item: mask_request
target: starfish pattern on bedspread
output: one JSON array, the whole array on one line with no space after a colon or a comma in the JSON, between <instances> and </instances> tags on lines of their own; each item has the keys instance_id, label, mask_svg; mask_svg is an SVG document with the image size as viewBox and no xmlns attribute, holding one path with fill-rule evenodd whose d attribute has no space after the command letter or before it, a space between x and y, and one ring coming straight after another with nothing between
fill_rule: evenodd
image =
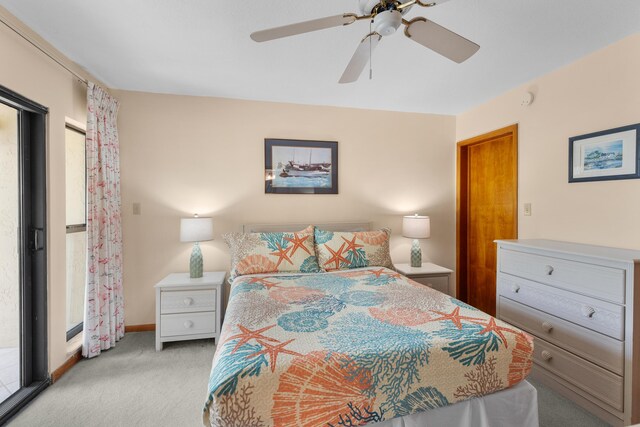
<instances>
[{"instance_id":1,"label":"starfish pattern on bedspread","mask_svg":"<svg viewBox=\"0 0 640 427\"><path fill-rule=\"evenodd\" d=\"M264 349L255 353L248 355L247 358L252 358L257 357L264 354L268 354L270 359L271 372L275 372L277 357L280 353L285 354L296 356L303 356L300 353L290 350L283 348L295 340L296 339L292 339L278 344L272 345L266 342L258 341L264 348Z\"/></svg>"},{"instance_id":2,"label":"starfish pattern on bedspread","mask_svg":"<svg viewBox=\"0 0 640 427\"><path fill-rule=\"evenodd\" d=\"M451 313L445 313L438 311L432 311L435 313L440 315L442 317L431 319L432 322L439 321L448 320L452 321L455 326L459 329L462 329L462 320L475 321L479 321L484 320L479 318L466 316L460 314L460 307L456 307Z\"/></svg>"},{"instance_id":3,"label":"starfish pattern on bedspread","mask_svg":"<svg viewBox=\"0 0 640 427\"><path fill-rule=\"evenodd\" d=\"M472 322L486 327L482 330L477 333L480 335L493 332L498 335L504 344L506 349L508 347L507 340L503 332L504 331L518 334L522 333L511 328L503 327L498 325L493 317L489 319L486 325L483 324L481 320Z\"/></svg>"},{"instance_id":4,"label":"starfish pattern on bedspread","mask_svg":"<svg viewBox=\"0 0 640 427\"><path fill-rule=\"evenodd\" d=\"M239 339L239 341L231 352L233 355L238 349L251 340L254 339L260 342L260 340L274 342L280 342L276 339L272 338L262 335L262 333L276 326L276 324L253 331L239 324L238 323L238 328L243 332L230 337L226 341L230 341L234 339Z\"/></svg>"}]
</instances>

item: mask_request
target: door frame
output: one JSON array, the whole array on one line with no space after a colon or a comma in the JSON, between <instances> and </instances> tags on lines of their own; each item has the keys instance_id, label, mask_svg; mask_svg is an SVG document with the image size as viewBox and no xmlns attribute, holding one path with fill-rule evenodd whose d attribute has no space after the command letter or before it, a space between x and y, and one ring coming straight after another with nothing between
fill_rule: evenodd
<instances>
[{"instance_id":1,"label":"door frame","mask_svg":"<svg viewBox=\"0 0 640 427\"><path fill-rule=\"evenodd\" d=\"M18 110L18 146L19 166L20 274L20 322L21 388L0 404L0 425L7 421L47 386L50 382L48 370L47 265L47 246L46 151L46 121L48 109L0 85L0 102Z\"/></svg>"},{"instance_id":2,"label":"door frame","mask_svg":"<svg viewBox=\"0 0 640 427\"><path fill-rule=\"evenodd\" d=\"M466 302L468 298L467 292L468 278L467 264L468 254L468 217L469 207L468 202L469 180L468 172L469 162L468 152L470 147L497 138L510 135L514 141L516 165L514 178L516 185L516 191L514 195L514 210L513 214L514 226L517 235L518 225L518 123L509 126L457 142L456 179L456 298Z\"/></svg>"}]
</instances>

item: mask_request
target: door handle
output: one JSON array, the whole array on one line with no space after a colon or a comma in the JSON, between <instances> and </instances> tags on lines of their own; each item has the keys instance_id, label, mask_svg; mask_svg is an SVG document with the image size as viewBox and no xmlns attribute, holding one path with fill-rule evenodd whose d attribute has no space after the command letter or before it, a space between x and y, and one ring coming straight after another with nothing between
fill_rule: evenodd
<instances>
[{"instance_id":1,"label":"door handle","mask_svg":"<svg viewBox=\"0 0 640 427\"><path fill-rule=\"evenodd\" d=\"M43 239L41 236L43 233L44 229L42 228L33 228L33 245L32 250L35 251L39 251L44 249L43 243Z\"/></svg>"}]
</instances>

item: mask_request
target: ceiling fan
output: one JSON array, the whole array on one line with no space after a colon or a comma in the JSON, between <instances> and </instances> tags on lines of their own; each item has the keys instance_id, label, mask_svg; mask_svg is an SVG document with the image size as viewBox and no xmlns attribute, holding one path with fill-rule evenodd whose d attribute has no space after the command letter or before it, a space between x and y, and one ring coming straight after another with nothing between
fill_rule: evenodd
<instances>
[{"instance_id":1,"label":"ceiling fan","mask_svg":"<svg viewBox=\"0 0 640 427\"><path fill-rule=\"evenodd\" d=\"M370 21L370 32L362 39L339 81L341 83L349 83L357 81L370 59L372 51L383 38L394 34L401 25L405 25L404 32L408 38L458 63L465 61L478 51L481 46L423 17L417 17L408 21L402 17L414 6L432 7L445 2L449 0L434 0L427 2L420 0L409 0L403 3L398 0L359 0L360 14L349 13L297 23L251 33L251 38L257 42L263 42L339 26L349 25L357 21L366 20Z\"/></svg>"}]
</instances>

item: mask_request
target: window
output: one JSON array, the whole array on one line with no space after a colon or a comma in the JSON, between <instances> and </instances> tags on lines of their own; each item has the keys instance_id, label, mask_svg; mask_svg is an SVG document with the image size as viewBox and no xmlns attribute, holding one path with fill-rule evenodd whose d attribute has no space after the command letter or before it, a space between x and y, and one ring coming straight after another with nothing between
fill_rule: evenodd
<instances>
[{"instance_id":1,"label":"window","mask_svg":"<svg viewBox=\"0 0 640 427\"><path fill-rule=\"evenodd\" d=\"M66 194L66 315L67 341L83 331L83 324L85 293L87 246L86 245L86 155L85 132L81 127L67 124L65 138Z\"/></svg>"}]
</instances>

